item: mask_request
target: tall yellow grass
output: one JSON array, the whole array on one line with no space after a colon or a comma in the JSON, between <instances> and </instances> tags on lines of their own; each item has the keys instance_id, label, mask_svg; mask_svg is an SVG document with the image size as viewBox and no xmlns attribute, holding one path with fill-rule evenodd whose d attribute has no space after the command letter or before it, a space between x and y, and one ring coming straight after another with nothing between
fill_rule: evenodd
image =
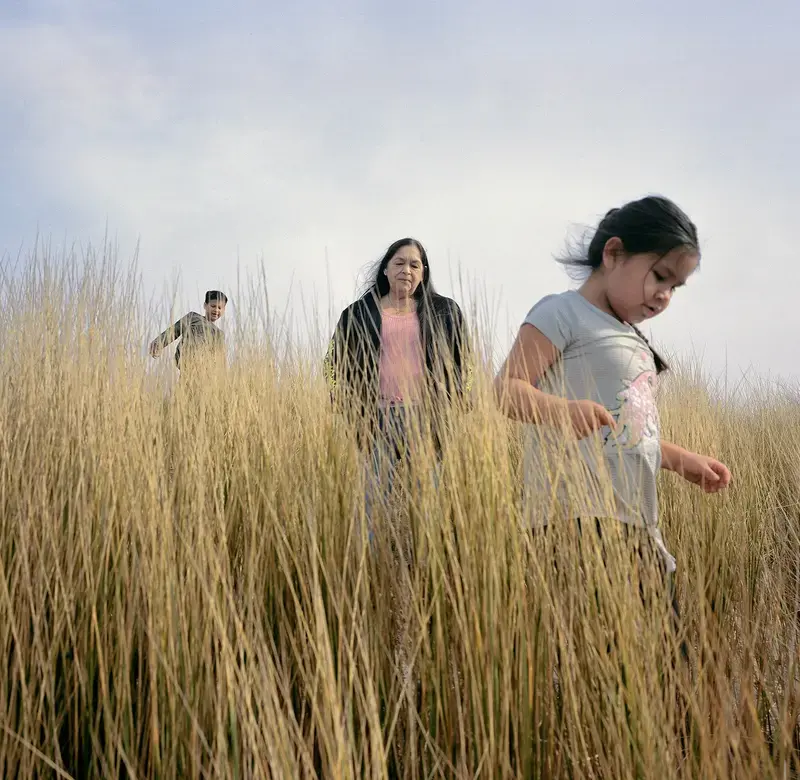
<instances>
[{"instance_id":1,"label":"tall yellow grass","mask_svg":"<svg viewBox=\"0 0 800 780\"><path fill-rule=\"evenodd\" d=\"M677 585L684 620L674 635L663 598L642 607L635 576L653 596L659 585L619 554L605 570L569 524L555 522L547 535L530 535L521 522L519 432L493 408L489 372L479 373L474 408L456 416L438 486L422 476L377 523L373 547L363 532L363 466L348 430L331 411L317 358L279 358L269 344L247 339L228 371L181 383L166 397L144 369L145 317L135 273L100 255L61 264L40 258L4 273L2 295L0 515L0 763L2 777L401 777L784 778L800 773L800 697L797 638L800 614L800 414L797 401L765 389L738 405L685 372L667 382L662 410L665 438L720 457L734 472L735 484L725 496L709 497L665 474L660 489L664 533L679 562Z\"/></svg>"}]
</instances>

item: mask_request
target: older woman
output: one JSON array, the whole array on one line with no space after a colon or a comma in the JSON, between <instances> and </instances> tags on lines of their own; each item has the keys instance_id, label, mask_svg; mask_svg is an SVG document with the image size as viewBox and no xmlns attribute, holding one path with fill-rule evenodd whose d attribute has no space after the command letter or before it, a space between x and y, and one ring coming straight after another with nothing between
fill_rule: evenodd
<instances>
[{"instance_id":1,"label":"older woman","mask_svg":"<svg viewBox=\"0 0 800 780\"><path fill-rule=\"evenodd\" d=\"M463 315L455 301L434 292L427 253L420 242L412 238L404 238L393 243L375 266L366 293L343 311L340 317L325 360L326 373L334 402L356 429L359 445L370 454L366 510L369 519L376 499L385 498L391 491L397 464L408 455L412 428L430 422L437 454L441 453L443 438L442 418L446 407L462 399L469 390L468 341Z\"/></svg>"}]
</instances>

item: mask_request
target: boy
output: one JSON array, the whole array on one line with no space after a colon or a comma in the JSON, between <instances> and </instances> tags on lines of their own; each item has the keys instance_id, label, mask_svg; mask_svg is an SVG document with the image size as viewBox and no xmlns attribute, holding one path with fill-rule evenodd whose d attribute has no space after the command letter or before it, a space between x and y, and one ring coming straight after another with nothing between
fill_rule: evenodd
<instances>
[{"instance_id":1,"label":"boy","mask_svg":"<svg viewBox=\"0 0 800 780\"><path fill-rule=\"evenodd\" d=\"M206 291L204 305L205 317L193 311L187 314L153 340L149 347L150 357L157 358L163 349L177 338L181 338L181 343L177 346L175 354L176 365L180 371L182 360L199 357L200 353L224 355L224 333L214 323L223 316L228 299L225 294L217 290Z\"/></svg>"}]
</instances>

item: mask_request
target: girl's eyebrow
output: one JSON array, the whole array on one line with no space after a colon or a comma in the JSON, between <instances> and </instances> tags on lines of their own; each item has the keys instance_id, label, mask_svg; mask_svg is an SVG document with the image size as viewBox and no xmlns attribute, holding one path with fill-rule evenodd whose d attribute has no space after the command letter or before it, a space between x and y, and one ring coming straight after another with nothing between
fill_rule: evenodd
<instances>
[{"instance_id":1,"label":"girl's eyebrow","mask_svg":"<svg viewBox=\"0 0 800 780\"><path fill-rule=\"evenodd\" d=\"M663 275L667 279L676 281L673 286L677 288L685 286L687 280L682 280L678 277L673 269L667 266L663 266L658 269L659 273Z\"/></svg>"}]
</instances>

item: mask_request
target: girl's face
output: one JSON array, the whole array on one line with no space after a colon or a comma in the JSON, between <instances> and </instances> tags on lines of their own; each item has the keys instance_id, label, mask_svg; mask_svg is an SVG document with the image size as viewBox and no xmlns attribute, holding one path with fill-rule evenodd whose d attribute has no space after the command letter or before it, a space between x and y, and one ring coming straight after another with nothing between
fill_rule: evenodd
<instances>
[{"instance_id":1,"label":"girl's face","mask_svg":"<svg viewBox=\"0 0 800 780\"><path fill-rule=\"evenodd\" d=\"M205 304L204 307L207 319L212 323L222 317L225 311L226 302L218 298L217 300L213 300Z\"/></svg>"},{"instance_id":2,"label":"girl's face","mask_svg":"<svg viewBox=\"0 0 800 780\"><path fill-rule=\"evenodd\" d=\"M607 261L608 243L604 255L604 267L607 278L606 293L608 301L615 314L624 321L635 324L656 316L666 310L676 289L684 285L699 264L699 254L695 251L679 247L663 256L650 253L629 255L617 253Z\"/></svg>"},{"instance_id":3,"label":"girl's face","mask_svg":"<svg viewBox=\"0 0 800 780\"><path fill-rule=\"evenodd\" d=\"M390 260L386 267L384 272L387 276L391 292L400 297L412 297L424 278L424 269L420 253L416 246L409 245L400 248Z\"/></svg>"}]
</instances>

